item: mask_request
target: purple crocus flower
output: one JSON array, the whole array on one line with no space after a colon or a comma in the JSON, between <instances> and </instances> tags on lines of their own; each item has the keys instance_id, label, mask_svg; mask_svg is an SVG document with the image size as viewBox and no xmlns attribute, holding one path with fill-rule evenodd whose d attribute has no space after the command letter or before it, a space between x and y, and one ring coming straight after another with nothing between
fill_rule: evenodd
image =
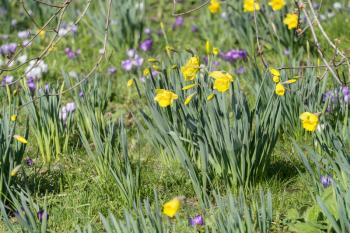
<instances>
[{"instance_id":1,"label":"purple crocus flower","mask_svg":"<svg viewBox=\"0 0 350 233\"><path fill-rule=\"evenodd\" d=\"M342 86L342 91L344 95L349 95L349 88L346 86Z\"/></svg>"},{"instance_id":2,"label":"purple crocus flower","mask_svg":"<svg viewBox=\"0 0 350 233\"><path fill-rule=\"evenodd\" d=\"M31 41L27 40L24 40L22 43L23 48L24 47L28 47L32 44Z\"/></svg>"},{"instance_id":3,"label":"purple crocus flower","mask_svg":"<svg viewBox=\"0 0 350 233\"><path fill-rule=\"evenodd\" d=\"M65 50L64 50L66 54L69 59L74 59L80 54L81 50L79 49L78 49L75 51L74 51L70 48L65 48Z\"/></svg>"},{"instance_id":4,"label":"purple crocus flower","mask_svg":"<svg viewBox=\"0 0 350 233\"><path fill-rule=\"evenodd\" d=\"M328 175L322 176L321 174L320 181L324 188L326 188L330 186L332 182L332 177Z\"/></svg>"},{"instance_id":5,"label":"purple crocus flower","mask_svg":"<svg viewBox=\"0 0 350 233\"><path fill-rule=\"evenodd\" d=\"M130 71L131 70L133 66L132 61L128 59L129 60L126 60L122 61L122 66L125 71Z\"/></svg>"},{"instance_id":6,"label":"purple crocus flower","mask_svg":"<svg viewBox=\"0 0 350 233\"><path fill-rule=\"evenodd\" d=\"M10 75L6 75L1 82L1 86L5 86L11 84L13 81L14 77Z\"/></svg>"},{"instance_id":7,"label":"purple crocus flower","mask_svg":"<svg viewBox=\"0 0 350 233\"><path fill-rule=\"evenodd\" d=\"M192 25L191 30L193 32L197 32L198 31L198 27L196 25Z\"/></svg>"},{"instance_id":8,"label":"purple crocus flower","mask_svg":"<svg viewBox=\"0 0 350 233\"><path fill-rule=\"evenodd\" d=\"M245 72L245 68L243 67L239 67L239 68L235 70L235 73L239 75L244 73Z\"/></svg>"},{"instance_id":9,"label":"purple crocus flower","mask_svg":"<svg viewBox=\"0 0 350 233\"><path fill-rule=\"evenodd\" d=\"M29 38L31 34L30 35L30 31L21 31L17 33L18 37L18 38L23 39L28 39Z\"/></svg>"},{"instance_id":10,"label":"purple crocus flower","mask_svg":"<svg viewBox=\"0 0 350 233\"><path fill-rule=\"evenodd\" d=\"M232 49L225 53L222 53L220 54L223 60L224 59L226 61L231 62L231 63L236 61L239 60L246 59L247 57L247 52L244 50L238 50Z\"/></svg>"},{"instance_id":11,"label":"purple crocus flower","mask_svg":"<svg viewBox=\"0 0 350 233\"><path fill-rule=\"evenodd\" d=\"M131 71L133 67L133 66L138 67L142 66L144 59L140 56L138 55L134 49L131 49L127 51L127 56L128 54L129 59L122 61L121 66L122 64L122 68L126 71Z\"/></svg>"},{"instance_id":12,"label":"purple crocus flower","mask_svg":"<svg viewBox=\"0 0 350 233\"><path fill-rule=\"evenodd\" d=\"M15 52L17 48L17 44L15 43L11 43L9 44L5 44L0 47L0 54L5 56L10 55L14 53L15 53Z\"/></svg>"},{"instance_id":13,"label":"purple crocus flower","mask_svg":"<svg viewBox=\"0 0 350 233\"><path fill-rule=\"evenodd\" d=\"M84 93L85 92L81 91L80 90L79 97L84 97Z\"/></svg>"},{"instance_id":14,"label":"purple crocus flower","mask_svg":"<svg viewBox=\"0 0 350 233\"><path fill-rule=\"evenodd\" d=\"M46 218L47 221L49 217L49 216L47 212L44 210L40 210L37 212L37 216L40 222L41 222Z\"/></svg>"},{"instance_id":15,"label":"purple crocus flower","mask_svg":"<svg viewBox=\"0 0 350 233\"><path fill-rule=\"evenodd\" d=\"M33 160L31 158L27 157L25 160L25 161L28 167L29 165L29 167L33 166Z\"/></svg>"},{"instance_id":16,"label":"purple crocus flower","mask_svg":"<svg viewBox=\"0 0 350 233\"><path fill-rule=\"evenodd\" d=\"M176 17L175 21L172 27L174 29L178 27L181 27L184 23L184 18L181 16L177 16L179 17Z\"/></svg>"},{"instance_id":17,"label":"purple crocus flower","mask_svg":"<svg viewBox=\"0 0 350 233\"><path fill-rule=\"evenodd\" d=\"M139 46L141 50L146 51L148 51L152 49L153 44L153 40L150 38L145 40L139 45L141 46Z\"/></svg>"},{"instance_id":18,"label":"purple crocus flower","mask_svg":"<svg viewBox=\"0 0 350 233\"><path fill-rule=\"evenodd\" d=\"M116 67L112 66L108 68L108 72L110 75L114 75L117 71Z\"/></svg>"},{"instance_id":19,"label":"purple crocus flower","mask_svg":"<svg viewBox=\"0 0 350 233\"><path fill-rule=\"evenodd\" d=\"M34 78L29 78L27 81L27 85L29 89L32 94L34 93L36 89L36 85L33 79Z\"/></svg>"},{"instance_id":20,"label":"purple crocus flower","mask_svg":"<svg viewBox=\"0 0 350 233\"><path fill-rule=\"evenodd\" d=\"M204 224L204 218L200 215L198 215L194 217L189 219L189 224L194 227L199 226L203 226Z\"/></svg>"}]
</instances>

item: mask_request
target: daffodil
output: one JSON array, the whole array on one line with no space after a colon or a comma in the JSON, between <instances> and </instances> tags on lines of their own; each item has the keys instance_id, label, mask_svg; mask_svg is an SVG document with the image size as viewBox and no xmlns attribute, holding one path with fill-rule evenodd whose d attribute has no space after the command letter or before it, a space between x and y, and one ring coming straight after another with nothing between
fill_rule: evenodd
<instances>
[{"instance_id":1,"label":"daffodil","mask_svg":"<svg viewBox=\"0 0 350 233\"><path fill-rule=\"evenodd\" d=\"M233 82L233 78L229 73L225 73L220 71L214 71L210 73L209 72L209 76L215 79L214 83L214 87L213 88L218 91L224 93L222 92L226 92L229 89L231 81L232 82Z\"/></svg>"},{"instance_id":2,"label":"daffodil","mask_svg":"<svg viewBox=\"0 0 350 233\"><path fill-rule=\"evenodd\" d=\"M187 85L182 88L182 90L187 90L191 89L196 86L198 85L196 84L189 84L191 85Z\"/></svg>"},{"instance_id":3,"label":"daffodil","mask_svg":"<svg viewBox=\"0 0 350 233\"><path fill-rule=\"evenodd\" d=\"M163 205L163 213L167 216L172 218L173 217L174 217L180 208L181 206L181 200L177 197L176 197L171 200L167 202Z\"/></svg>"},{"instance_id":4,"label":"daffodil","mask_svg":"<svg viewBox=\"0 0 350 233\"><path fill-rule=\"evenodd\" d=\"M19 142L23 144L27 144L28 142L23 136L17 135L12 136Z\"/></svg>"},{"instance_id":5,"label":"daffodil","mask_svg":"<svg viewBox=\"0 0 350 233\"><path fill-rule=\"evenodd\" d=\"M277 11L282 9L285 5L286 4L284 0L270 0L268 4L271 6L274 11Z\"/></svg>"},{"instance_id":6,"label":"daffodil","mask_svg":"<svg viewBox=\"0 0 350 233\"><path fill-rule=\"evenodd\" d=\"M213 53L215 56L219 54L220 51L219 48L214 47L212 53L213 51Z\"/></svg>"},{"instance_id":7,"label":"daffodil","mask_svg":"<svg viewBox=\"0 0 350 233\"><path fill-rule=\"evenodd\" d=\"M150 73L150 69L149 68L145 68L143 71L143 75L146 76L148 76Z\"/></svg>"},{"instance_id":8,"label":"daffodil","mask_svg":"<svg viewBox=\"0 0 350 233\"><path fill-rule=\"evenodd\" d=\"M211 52L211 48L212 48L211 44L209 40L207 40L205 45L206 53L207 54L209 55Z\"/></svg>"},{"instance_id":9,"label":"daffodil","mask_svg":"<svg viewBox=\"0 0 350 233\"><path fill-rule=\"evenodd\" d=\"M190 95L185 99L184 104L184 105L188 105L192 99L195 94L196 93L194 93Z\"/></svg>"},{"instance_id":10,"label":"daffodil","mask_svg":"<svg viewBox=\"0 0 350 233\"><path fill-rule=\"evenodd\" d=\"M219 1L217 0L211 0L209 5L208 7L209 11L213 14L218 13L221 11L221 5Z\"/></svg>"},{"instance_id":11,"label":"daffodil","mask_svg":"<svg viewBox=\"0 0 350 233\"><path fill-rule=\"evenodd\" d=\"M46 34L45 30L38 30L37 32L40 38L43 39L44 39Z\"/></svg>"},{"instance_id":12,"label":"daffodil","mask_svg":"<svg viewBox=\"0 0 350 233\"><path fill-rule=\"evenodd\" d=\"M280 72L276 69L272 68L271 67L270 72L272 76L272 78L275 83L279 83L280 81Z\"/></svg>"},{"instance_id":13,"label":"daffodil","mask_svg":"<svg viewBox=\"0 0 350 233\"><path fill-rule=\"evenodd\" d=\"M171 91L163 89L157 89L156 91L156 95L154 99L158 103L160 107L165 107L170 106L173 102L174 100L178 99L178 95L177 95Z\"/></svg>"},{"instance_id":14,"label":"daffodil","mask_svg":"<svg viewBox=\"0 0 350 233\"><path fill-rule=\"evenodd\" d=\"M302 122L302 126L304 129L308 131L313 132L317 129L318 121L318 115L313 113L307 112L305 112L301 114L300 117L299 117Z\"/></svg>"},{"instance_id":15,"label":"daffodil","mask_svg":"<svg viewBox=\"0 0 350 233\"><path fill-rule=\"evenodd\" d=\"M257 0L244 0L243 7L243 11L246 12L251 12L258 11L260 10L260 6Z\"/></svg>"},{"instance_id":16,"label":"daffodil","mask_svg":"<svg viewBox=\"0 0 350 233\"><path fill-rule=\"evenodd\" d=\"M156 58L154 58L150 57L152 58L148 58L148 62L152 63L159 62Z\"/></svg>"},{"instance_id":17,"label":"daffodil","mask_svg":"<svg viewBox=\"0 0 350 233\"><path fill-rule=\"evenodd\" d=\"M17 115L13 114L14 115L11 115L10 119L12 120L10 121L14 121L12 122L16 121L17 117Z\"/></svg>"},{"instance_id":18,"label":"daffodil","mask_svg":"<svg viewBox=\"0 0 350 233\"><path fill-rule=\"evenodd\" d=\"M291 84L297 82L297 79L291 79L289 80L288 80L284 83Z\"/></svg>"},{"instance_id":19,"label":"daffodil","mask_svg":"<svg viewBox=\"0 0 350 233\"><path fill-rule=\"evenodd\" d=\"M15 168L10 171L10 176L12 177L16 176L18 172L21 167L21 165L17 165Z\"/></svg>"},{"instance_id":20,"label":"daffodil","mask_svg":"<svg viewBox=\"0 0 350 233\"><path fill-rule=\"evenodd\" d=\"M181 69L183 75L185 80L187 81L194 80L196 76L197 72L198 74L200 64L199 59L197 56L193 56L195 57L191 57L187 62Z\"/></svg>"},{"instance_id":21,"label":"daffodil","mask_svg":"<svg viewBox=\"0 0 350 233\"><path fill-rule=\"evenodd\" d=\"M211 101L215 96L215 94L213 93L207 96L207 101Z\"/></svg>"},{"instance_id":22,"label":"daffodil","mask_svg":"<svg viewBox=\"0 0 350 233\"><path fill-rule=\"evenodd\" d=\"M284 84L278 83L275 88L275 93L280 96L284 96L285 92L285 87L282 85Z\"/></svg>"},{"instance_id":23,"label":"daffodil","mask_svg":"<svg viewBox=\"0 0 350 233\"><path fill-rule=\"evenodd\" d=\"M298 24L298 15L294 13L288 13L286 17L284 18L283 23L288 26L288 29L291 30L297 28Z\"/></svg>"},{"instance_id":24,"label":"daffodil","mask_svg":"<svg viewBox=\"0 0 350 233\"><path fill-rule=\"evenodd\" d=\"M127 82L127 87L131 87L134 83L134 80L133 79L129 79Z\"/></svg>"}]
</instances>

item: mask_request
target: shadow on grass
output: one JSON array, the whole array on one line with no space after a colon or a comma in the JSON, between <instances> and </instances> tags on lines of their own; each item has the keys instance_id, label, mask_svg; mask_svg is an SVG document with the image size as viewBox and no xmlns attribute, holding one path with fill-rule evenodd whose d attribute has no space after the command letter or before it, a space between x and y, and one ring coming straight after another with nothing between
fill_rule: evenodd
<instances>
[{"instance_id":1,"label":"shadow on grass","mask_svg":"<svg viewBox=\"0 0 350 233\"><path fill-rule=\"evenodd\" d=\"M53 167L55 168L47 169L41 169L38 171L29 173L22 181L22 187L24 187L31 193L35 193L40 195L44 195L48 193L55 193L53 194L59 193L64 185L64 177L62 168L58 167Z\"/></svg>"},{"instance_id":2,"label":"shadow on grass","mask_svg":"<svg viewBox=\"0 0 350 233\"><path fill-rule=\"evenodd\" d=\"M300 173L304 173L305 169L303 165L295 161L279 160L275 160L277 161L272 161L270 165L267 169L266 175L266 179L274 178L277 180L282 182L287 181L294 178L301 175L300 174Z\"/></svg>"}]
</instances>

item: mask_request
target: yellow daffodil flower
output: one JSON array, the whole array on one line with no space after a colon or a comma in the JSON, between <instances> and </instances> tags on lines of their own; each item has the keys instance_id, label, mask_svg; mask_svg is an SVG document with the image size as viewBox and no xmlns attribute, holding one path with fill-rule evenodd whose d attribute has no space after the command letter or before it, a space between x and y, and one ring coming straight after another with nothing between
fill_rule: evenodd
<instances>
[{"instance_id":1,"label":"yellow daffodil flower","mask_svg":"<svg viewBox=\"0 0 350 233\"><path fill-rule=\"evenodd\" d=\"M207 56L208 55L211 53L211 48L212 48L211 44L209 40L207 40L205 46Z\"/></svg>"},{"instance_id":2,"label":"yellow daffodil flower","mask_svg":"<svg viewBox=\"0 0 350 233\"><path fill-rule=\"evenodd\" d=\"M307 112L305 112L301 114L300 117L299 117L302 122L302 127L307 131L313 132L317 129L318 121L318 115L313 113Z\"/></svg>"},{"instance_id":3,"label":"yellow daffodil flower","mask_svg":"<svg viewBox=\"0 0 350 233\"><path fill-rule=\"evenodd\" d=\"M19 135L14 135L13 137L19 142L23 144L27 144L28 142L25 138Z\"/></svg>"},{"instance_id":4,"label":"yellow daffodil flower","mask_svg":"<svg viewBox=\"0 0 350 233\"><path fill-rule=\"evenodd\" d=\"M233 82L233 78L229 73L225 73L220 71L214 71L210 73L209 72L209 76L215 79L214 83L214 87L213 88L218 91L224 93L222 92L226 92L229 89L231 81L232 82Z\"/></svg>"},{"instance_id":5,"label":"yellow daffodil flower","mask_svg":"<svg viewBox=\"0 0 350 233\"><path fill-rule=\"evenodd\" d=\"M148 76L150 73L150 69L149 68L145 68L143 71L143 75L146 76Z\"/></svg>"},{"instance_id":6,"label":"yellow daffodil flower","mask_svg":"<svg viewBox=\"0 0 350 233\"><path fill-rule=\"evenodd\" d=\"M211 101L215 96L215 94L213 93L207 96L207 101Z\"/></svg>"},{"instance_id":7,"label":"yellow daffodil flower","mask_svg":"<svg viewBox=\"0 0 350 233\"><path fill-rule=\"evenodd\" d=\"M187 90L191 89L196 86L198 85L196 84L189 84L191 85L187 85L182 88L182 90Z\"/></svg>"},{"instance_id":8,"label":"yellow daffodil flower","mask_svg":"<svg viewBox=\"0 0 350 233\"><path fill-rule=\"evenodd\" d=\"M270 0L268 4L272 7L273 11L277 11L282 9L285 5L286 4L284 0Z\"/></svg>"},{"instance_id":9,"label":"yellow daffodil flower","mask_svg":"<svg viewBox=\"0 0 350 233\"><path fill-rule=\"evenodd\" d=\"M291 79L289 80L288 80L284 83L291 84L297 82L297 79Z\"/></svg>"},{"instance_id":10,"label":"yellow daffodil flower","mask_svg":"<svg viewBox=\"0 0 350 233\"><path fill-rule=\"evenodd\" d=\"M183 67L181 67L181 71L183 75L185 80L187 81L194 80L199 69L200 64L199 59L197 56L193 56L195 57L191 57Z\"/></svg>"},{"instance_id":11,"label":"yellow daffodil flower","mask_svg":"<svg viewBox=\"0 0 350 233\"><path fill-rule=\"evenodd\" d=\"M212 53L213 51L213 53L215 56L219 54L220 51L219 48L214 47Z\"/></svg>"},{"instance_id":12,"label":"yellow daffodil flower","mask_svg":"<svg viewBox=\"0 0 350 233\"><path fill-rule=\"evenodd\" d=\"M218 13L221 11L221 5L219 1L217 0L211 0L209 5L208 7L209 11L213 14Z\"/></svg>"},{"instance_id":13,"label":"yellow daffodil flower","mask_svg":"<svg viewBox=\"0 0 350 233\"><path fill-rule=\"evenodd\" d=\"M276 69L272 68L271 67L270 72L273 77L272 78L275 83L279 83L280 81L280 72Z\"/></svg>"},{"instance_id":14,"label":"yellow daffodil flower","mask_svg":"<svg viewBox=\"0 0 350 233\"><path fill-rule=\"evenodd\" d=\"M17 165L15 168L10 171L10 176L12 177L16 176L18 172L21 167L21 165Z\"/></svg>"},{"instance_id":15,"label":"yellow daffodil flower","mask_svg":"<svg viewBox=\"0 0 350 233\"><path fill-rule=\"evenodd\" d=\"M294 13L288 13L286 17L284 18L283 23L288 26L288 29L291 30L297 28L298 24L298 15Z\"/></svg>"},{"instance_id":16,"label":"yellow daffodil flower","mask_svg":"<svg viewBox=\"0 0 350 233\"><path fill-rule=\"evenodd\" d=\"M133 79L129 79L127 82L127 87L131 87L134 83L134 80Z\"/></svg>"},{"instance_id":17,"label":"yellow daffodil flower","mask_svg":"<svg viewBox=\"0 0 350 233\"><path fill-rule=\"evenodd\" d=\"M246 12L251 12L258 11L260 10L260 6L257 0L244 0L243 7L243 11Z\"/></svg>"},{"instance_id":18,"label":"yellow daffodil flower","mask_svg":"<svg viewBox=\"0 0 350 233\"><path fill-rule=\"evenodd\" d=\"M280 96L284 96L285 92L285 87L282 85L284 84L278 83L275 88L275 93Z\"/></svg>"},{"instance_id":19,"label":"yellow daffodil flower","mask_svg":"<svg viewBox=\"0 0 350 233\"><path fill-rule=\"evenodd\" d=\"M181 206L181 200L177 197L176 197L171 200L167 202L163 205L163 213L167 216L171 218L174 217L180 208Z\"/></svg>"},{"instance_id":20,"label":"yellow daffodil flower","mask_svg":"<svg viewBox=\"0 0 350 233\"><path fill-rule=\"evenodd\" d=\"M192 99L195 94L196 93L194 93L190 95L185 99L184 104L184 105L188 105Z\"/></svg>"},{"instance_id":21,"label":"yellow daffodil flower","mask_svg":"<svg viewBox=\"0 0 350 233\"><path fill-rule=\"evenodd\" d=\"M160 107L165 107L170 106L173 102L174 100L178 99L178 95L177 95L171 91L170 91L163 89L157 89L156 91L156 95L154 99L158 103Z\"/></svg>"},{"instance_id":22,"label":"yellow daffodil flower","mask_svg":"<svg viewBox=\"0 0 350 233\"><path fill-rule=\"evenodd\" d=\"M17 116L18 115L13 114L12 116L11 114L10 120L14 122L15 120L16 122Z\"/></svg>"}]
</instances>

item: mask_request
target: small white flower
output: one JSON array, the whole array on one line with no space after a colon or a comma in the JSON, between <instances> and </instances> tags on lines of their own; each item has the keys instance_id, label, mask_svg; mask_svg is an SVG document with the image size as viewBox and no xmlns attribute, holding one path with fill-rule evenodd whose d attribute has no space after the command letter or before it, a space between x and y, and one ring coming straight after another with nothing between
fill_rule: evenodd
<instances>
[{"instance_id":1,"label":"small white flower","mask_svg":"<svg viewBox=\"0 0 350 233\"><path fill-rule=\"evenodd\" d=\"M24 64L27 60L27 55L25 54L20 56L17 58L17 60L20 64Z\"/></svg>"},{"instance_id":2,"label":"small white flower","mask_svg":"<svg viewBox=\"0 0 350 233\"><path fill-rule=\"evenodd\" d=\"M325 124L318 124L317 126L317 130L316 128L317 132L322 132L324 130L325 126Z\"/></svg>"},{"instance_id":3,"label":"small white flower","mask_svg":"<svg viewBox=\"0 0 350 233\"><path fill-rule=\"evenodd\" d=\"M341 10L342 6L343 5L339 2L335 2L333 5L333 8L338 11L339 10Z\"/></svg>"}]
</instances>

